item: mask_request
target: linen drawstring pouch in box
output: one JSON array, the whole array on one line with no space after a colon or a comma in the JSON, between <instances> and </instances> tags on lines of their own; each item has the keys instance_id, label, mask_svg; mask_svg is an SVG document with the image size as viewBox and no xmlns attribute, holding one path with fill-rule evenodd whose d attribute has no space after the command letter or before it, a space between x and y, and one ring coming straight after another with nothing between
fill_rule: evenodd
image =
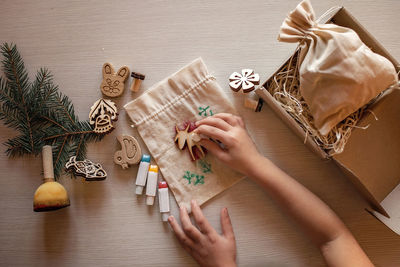
<instances>
[{"instance_id":1,"label":"linen drawstring pouch in box","mask_svg":"<svg viewBox=\"0 0 400 267\"><path fill-rule=\"evenodd\" d=\"M388 59L373 52L362 42L356 32L351 29L332 24L318 24L315 20L314 12L309 1L304 0L286 18L281 27L278 40L285 42L300 42L300 51L299 58L300 92L308 106L313 117L315 126L322 135L328 134L332 128L341 121L367 103L381 92L389 87L398 83L398 79L394 66Z\"/></svg>"},{"instance_id":2,"label":"linen drawstring pouch in box","mask_svg":"<svg viewBox=\"0 0 400 267\"><path fill-rule=\"evenodd\" d=\"M179 149L174 140L176 134L175 126L181 127L183 123L189 121L193 122L211 115L222 112L231 113L236 113L235 109L229 102L226 96L216 81L214 77L209 74L203 61L199 58L172 75L155 85L138 98L124 106L133 123L160 169L163 176L172 191L179 206L185 205L190 212L190 201L195 198L200 205L237 182L242 178L240 174L222 165L214 156L209 153L203 158L193 161L190 156L188 151Z\"/></svg>"}]
</instances>

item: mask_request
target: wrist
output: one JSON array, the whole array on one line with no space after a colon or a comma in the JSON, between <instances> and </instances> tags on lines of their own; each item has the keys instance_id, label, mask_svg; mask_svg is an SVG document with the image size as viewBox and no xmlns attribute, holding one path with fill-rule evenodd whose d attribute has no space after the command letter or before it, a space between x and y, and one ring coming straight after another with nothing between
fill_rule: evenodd
<instances>
[{"instance_id":1,"label":"wrist","mask_svg":"<svg viewBox=\"0 0 400 267\"><path fill-rule=\"evenodd\" d=\"M223 262L222 264L218 264L215 266L222 267L237 267L236 261L231 261L227 262Z\"/></svg>"},{"instance_id":2,"label":"wrist","mask_svg":"<svg viewBox=\"0 0 400 267\"><path fill-rule=\"evenodd\" d=\"M265 169L266 171L272 163L269 159L265 157L260 154L258 154L251 162L248 166L248 168L245 174L248 177L254 180L257 180L258 178L264 176L261 174L265 173Z\"/></svg>"}]
</instances>

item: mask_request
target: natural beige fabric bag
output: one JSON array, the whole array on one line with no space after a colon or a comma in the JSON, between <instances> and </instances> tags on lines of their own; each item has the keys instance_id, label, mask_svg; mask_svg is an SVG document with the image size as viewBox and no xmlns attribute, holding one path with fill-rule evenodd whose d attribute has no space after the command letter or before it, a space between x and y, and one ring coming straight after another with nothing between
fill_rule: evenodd
<instances>
[{"instance_id":1,"label":"natural beige fabric bag","mask_svg":"<svg viewBox=\"0 0 400 267\"><path fill-rule=\"evenodd\" d=\"M200 205L237 182L243 177L243 176L224 166L212 155L208 152L205 158L193 162L187 150L179 150L174 141L175 134L175 125L181 126L185 121L196 121L210 115L223 112L237 113L212 75L209 74L203 61L199 58L164 80L155 85L138 98L125 105L126 110L159 167L163 176L173 193L179 206L184 205L190 210L190 201L195 198Z\"/></svg>"},{"instance_id":2,"label":"natural beige fabric bag","mask_svg":"<svg viewBox=\"0 0 400 267\"><path fill-rule=\"evenodd\" d=\"M278 40L285 42L299 42L301 49L299 59L300 91L310 109L316 127L322 135L326 135L338 123L367 103L381 92L390 86L396 84L398 80L394 66L389 60L373 52L362 42L357 34L351 29L331 24L316 24L314 12L309 1L303 0L288 16L281 26Z\"/></svg>"}]
</instances>

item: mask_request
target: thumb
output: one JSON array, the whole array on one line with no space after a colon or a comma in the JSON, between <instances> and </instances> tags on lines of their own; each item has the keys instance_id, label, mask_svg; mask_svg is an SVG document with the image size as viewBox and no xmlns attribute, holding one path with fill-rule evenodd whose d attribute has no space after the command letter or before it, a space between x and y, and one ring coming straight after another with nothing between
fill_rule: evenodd
<instances>
[{"instance_id":1,"label":"thumb","mask_svg":"<svg viewBox=\"0 0 400 267\"><path fill-rule=\"evenodd\" d=\"M223 208L221 211L221 222L222 234L227 238L235 239L234 235L233 228L228 212L227 208Z\"/></svg>"},{"instance_id":2,"label":"thumb","mask_svg":"<svg viewBox=\"0 0 400 267\"><path fill-rule=\"evenodd\" d=\"M202 139L199 143L200 145L204 147L210 152L223 162L227 162L228 160L229 154L225 151L218 145L214 142L211 141L207 139Z\"/></svg>"}]
</instances>

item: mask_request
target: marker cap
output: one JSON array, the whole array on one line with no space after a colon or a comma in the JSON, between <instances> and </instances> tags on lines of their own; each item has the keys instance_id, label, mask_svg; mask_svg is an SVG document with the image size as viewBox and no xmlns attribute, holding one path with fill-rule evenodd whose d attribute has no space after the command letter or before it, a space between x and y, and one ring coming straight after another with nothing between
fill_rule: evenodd
<instances>
[{"instance_id":1,"label":"marker cap","mask_svg":"<svg viewBox=\"0 0 400 267\"><path fill-rule=\"evenodd\" d=\"M157 172L158 174L158 166L156 165L150 165L149 167L149 171L153 172Z\"/></svg>"},{"instance_id":2,"label":"marker cap","mask_svg":"<svg viewBox=\"0 0 400 267\"><path fill-rule=\"evenodd\" d=\"M146 154L143 154L141 160L142 162L146 162L150 163L151 158L150 155Z\"/></svg>"},{"instance_id":3,"label":"marker cap","mask_svg":"<svg viewBox=\"0 0 400 267\"><path fill-rule=\"evenodd\" d=\"M142 195L144 186L137 185L136 188L136 194L138 195Z\"/></svg>"},{"instance_id":4,"label":"marker cap","mask_svg":"<svg viewBox=\"0 0 400 267\"><path fill-rule=\"evenodd\" d=\"M166 182L165 181L161 181L161 183L160 181L158 187L161 188L168 188L168 186Z\"/></svg>"},{"instance_id":5,"label":"marker cap","mask_svg":"<svg viewBox=\"0 0 400 267\"><path fill-rule=\"evenodd\" d=\"M162 220L163 222L167 222L170 215L168 211L167 213L162 213Z\"/></svg>"},{"instance_id":6,"label":"marker cap","mask_svg":"<svg viewBox=\"0 0 400 267\"><path fill-rule=\"evenodd\" d=\"M151 206L155 203L154 202L155 197L153 196L147 196L146 200L146 204L150 206Z\"/></svg>"}]
</instances>

